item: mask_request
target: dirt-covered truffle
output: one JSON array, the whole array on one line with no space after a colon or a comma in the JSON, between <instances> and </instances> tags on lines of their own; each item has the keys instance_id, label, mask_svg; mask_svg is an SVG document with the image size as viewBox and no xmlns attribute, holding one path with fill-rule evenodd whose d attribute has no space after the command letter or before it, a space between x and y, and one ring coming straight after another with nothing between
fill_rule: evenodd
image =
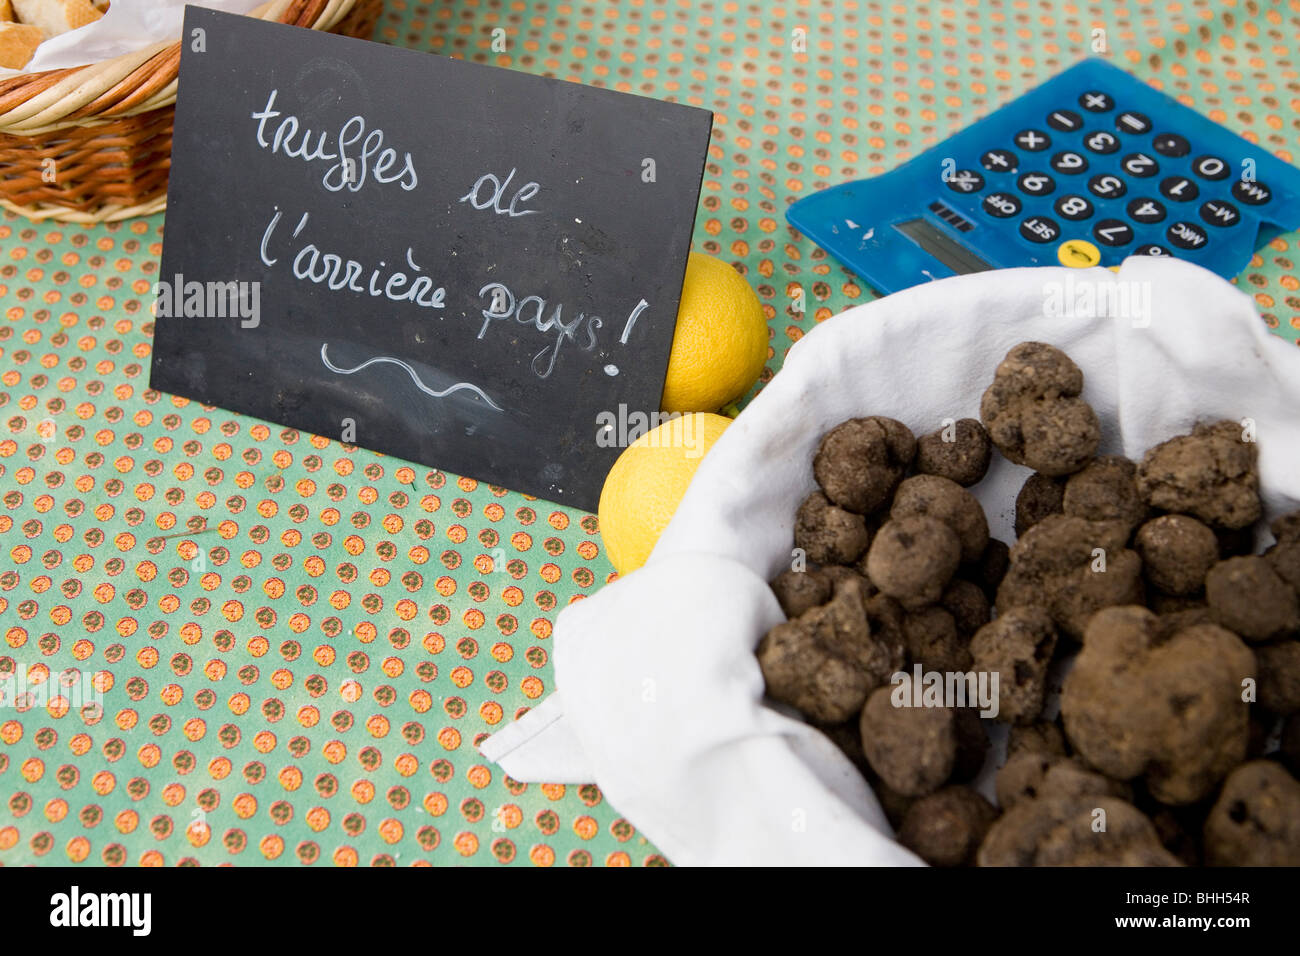
<instances>
[{"instance_id":1,"label":"dirt-covered truffle","mask_svg":"<svg viewBox=\"0 0 1300 956\"><path fill-rule=\"evenodd\" d=\"M1041 720L1033 723L1012 726L1007 737L1007 760L1019 753L1025 752L1055 756L1066 756L1066 747L1063 733L1057 724Z\"/></svg>"},{"instance_id":2,"label":"dirt-covered truffle","mask_svg":"<svg viewBox=\"0 0 1300 956\"><path fill-rule=\"evenodd\" d=\"M770 586L787 618L797 617L809 609L825 603L829 600L833 592L833 580L814 567L803 571L787 570L782 572L772 581Z\"/></svg>"},{"instance_id":3,"label":"dirt-covered truffle","mask_svg":"<svg viewBox=\"0 0 1300 956\"><path fill-rule=\"evenodd\" d=\"M920 796L934 791L950 778L955 763L957 744L954 715L951 710L943 707L894 706L892 695L897 692L911 700L910 676L904 676L896 686L881 687L871 693L862 712L860 724L864 753L873 770L894 790L906 796Z\"/></svg>"},{"instance_id":4,"label":"dirt-covered truffle","mask_svg":"<svg viewBox=\"0 0 1300 956\"><path fill-rule=\"evenodd\" d=\"M1151 585L1166 594L1182 596L1197 594L1204 589L1205 576L1219 558L1218 539L1207 525L1187 515L1173 514L1158 517L1144 523L1135 536L1134 546L1142 560L1144 576Z\"/></svg>"},{"instance_id":5,"label":"dirt-covered truffle","mask_svg":"<svg viewBox=\"0 0 1300 956\"><path fill-rule=\"evenodd\" d=\"M1036 472L1027 478L1016 498L1014 528L1017 537L1022 537L1032 527L1050 515L1063 513L1065 478L1052 477Z\"/></svg>"},{"instance_id":6,"label":"dirt-covered truffle","mask_svg":"<svg viewBox=\"0 0 1300 956\"><path fill-rule=\"evenodd\" d=\"M876 535L868 552L866 566L868 577L883 593L895 598L907 609L915 609L937 601L950 581L959 563L961 551L960 540L948 525L936 518L920 515L888 520Z\"/></svg>"},{"instance_id":7,"label":"dirt-covered truffle","mask_svg":"<svg viewBox=\"0 0 1300 956\"><path fill-rule=\"evenodd\" d=\"M1192 434L1175 437L1148 450L1138 469L1137 484L1144 501L1162 511L1187 513L1216 528L1238 529L1254 523L1261 515L1256 442L1243 440L1243 427L1237 422L1227 420L1196 427Z\"/></svg>"},{"instance_id":8,"label":"dirt-covered truffle","mask_svg":"<svg viewBox=\"0 0 1300 956\"><path fill-rule=\"evenodd\" d=\"M1039 606L1027 605L1008 609L978 631L971 642L972 669L998 675L998 720L1011 723L1029 723L1037 720L1043 708L1047 673L1057 642L1056 626L1047 610Z\"/></svg>"},{"instance_id":9,"label":"dirt-covered truffle","mask_svg":"<svg viewBox=\"0 0 1300 956\"><path fill-rule=\"evenodd\" d=\"M898 832L898 841L933 866L952 867L971 865L980 845L997 815L997 810L980 794L966 786L955 785L946 787L915 801L909 809Z\"/></svg>"},{"instance_id":10,"label":"dirt-covered truffle","mask_svg":"<svg viewBox=\"0 0 1300 956\"><path fill-rule=\"evenodd\" d=\"M865 551L871 540L866 520L863 516L835 506L822 492L814 492L806 498L797 511L794 530L794 545L804 550L809 560L817 564L849 564Z\"/></svg>"},{"instance_id":11,"label":"dirt-covered truffle","mask_svg":"<svg viewBox=\"0 0 1300 956\"><path fill-rule=\"evenodd\" d=\"M1004 541L991 538L983 553L977 561L965 567L962 571L964 575L982 588L991 602L995 596L997 589L1005 575L1010 563L1010 548Z\"/></svg>"},{"instance_id":12,"label":"dirt-covered truffle","mask_svg":"<svg viewBox=\"0 0 1300 956\"><path fill-rule=\"evenodd\" d=\"M1058 755L1021 751L1009 756L995 776L995 791L999 806L1005 811L1022 802L1048 796L1110 795L1127 800L1132 799L1132 788L1110 779L1086 766L1081 760Z\"/></svg>"},{"instance_id":13,"label":"dirt-covered truffle","mask_svg":"<svg viewBox=\"0 0 1300 956\"><path fill-rule=\"evenodd\" d=\"M1094 522L1066 515L1052 515L1039 522L1024 535L1011 550L1011 565L999 589L995 604L1000 613L1018 606L1039 605L1046 607L1062 634L1080 641L1091 616L1102 607L1139 603L1142 595L1141 563L1136 553L1124 547L1129 533L1121 522Z\"/></svg>"},{"instance_id":14,"label":"dirt-covered truffle","mask_svg":"<svg viewBox=\"0 0 1300 956\"><path fill-rule=\"evenodd\" d=\"M1282 716L1287 716L1300 712L1300 640L1285 640L1274 643L1254 646L1258 670L1258 704L1270 713Z\"/></svg>"},{"instance_id":15,"label":"dirt-covered truffle","mask_svg":"<svg viewBox=\"0 0 1300 956\"><path fill-rule=\"evenodd\" d=\"M991 619L991 606L985 592L974 582L961 578L954 578L941 596L940 605L952 615L958 632L963 638L968 639Z\"/></svg>"},{"instance_id":16,"label":"dirt-covered truffle","mask_svg":"<svg viewBox=\"0 0 1300 956\"><path fill-rule=\"evenodd\" d=\"M1248 705L1242 698L1243 680L1256 676L1254 655L1234 634L1212 624L1195 625L1162 640L1157 616L1140 606L1101 609L1089 622L1083 648L1064 682L1060 705L1066 736L1077 754L1106 775L1120 781L1142 778L1153 797L1166 804L1189 804L1208 796L1223 777L1245 757L1248 738Z\"/></svg>"},{"instance_id":17,"label":"dirt-covered truffle","mask_svg":"<svg viewBox=\"0 0 1300 956\"><path fill-rule=\"evenodd\" d=\"M877 416L847 420L823 436L813 463L814 475L829 499L842 508L865 515L887 503L915 456L916 440L906 425L892 419Z\"/></svg>"},{"instance_id":18,"label":"dirt-covered truffle","mask_svg":"<svg viewBox=\"0 0 1300 956\"><path fill-rule=\"evenodd\" d=\"M1207 864L1213 866L1300 866L1300 784L1282 765L1269 761L1252 761L1237 768L1226 780L1219 797L1205 822L1205 851Z\"/></svg>"},{"instance_id":19,"label":"dirt-covered truffle","mask_svg":"<svg viewBox=\"0 0 1300 956\"><path fill-rule=\"evenodd\" d=\"M1106 455L1092 460L1083 469L1069 477L1065 486L1062 503L1063 513L1095 521L1121 521L1130 531L1145 520L1149 514L1149 509L1139 494L1136 483L1136 466L1130 459L1116 455Z\"/></svg>"},{"instance_id":20,"label":"dirt-covered truffle","mask_svg":"<svg viewBox=\"0 0 1300 956\"><path fill-rule=\"evenodd\" d=\"M1207 601L1211 615L1216 622L1251 642L1268 641L1292 635L1300 628L1300 603L1295 592L1276 573L1268 561L1261 557L1252 555L1231 558L1216 564L1208 573L1205 580Z\"/></svg>"},{"instance_id":21,"label":"dirt-covered truffle","mask_svg":"<svg viewBox=\"0 0 1300 956\"><path fill-rule=\"evenodd\" d=\"M939 519L949 526L958 537L961 547L961 562L974 562L980 558L989 542L989 529L982 507L974 496L959 484L947 478L931 475L918 475L904 480L896 491L890 511L891 518L898 519L915 516L927 516Z\"/></svg>"},{"instance_id":22,"label":"dirt-covered truffle","mask_svg":"<svg viewBox=\"0 0 1300 956\"><path fill-rule=\"evenodd\" d=\"M1133 805L1115 796L1090 794L1070 796L1050 796L1021 802L1008 810L994 823L977 854L977 866L1177 866L1181 862L1162 846L1152 822ZM1104 829L1095 826L1104 819Z\"/></svg>"},{"instance_id":23,"label":"dirt-covered truffle","mask_svg":"<svg viewBox=\"0 0 1300 956\"><path fill-rule=\"evenodd\" d=\"M965 418L946 424L941 428L918 439L915 465L918 472L947 478L965 487L978 483L986 473L991 459L992 445L985 428L976 419Z\"/></svg>"},{"instance_id":24,"label":"dirt-covered truffle","mask_svg":"<svg viewBox=\"0 0 1300 956\"><path fill-rule=\"evenodd\" d=\"M865 582L846 578L837 583L831 600L771 629L760 643L757 654L769 697L793 706L813 721L830 724L846 721L863 706L869 692L887 681L904 663L901 646L892 646L871 636L866 610Z\"/></svg>"},{"instance_id":25,"label":"dirt-covered truffle","mask_svg":"<svg viewBox=\"0 0 1300 956\"><path fill-rule=\"evenodd\" d=\"M909 659L915 664L920 664L927 670L946 672L964 672L971 667L969 640L960 634L951 613L939 606L927 606L907 613L903 620L903 630Z\"/></svg>"},{"instance_id":26,"label":"dirt-covered truffle","mask_svg":"<svg viewBox=\"0 0 1300 956\"><path fill-rule=\"evenodd\" d=\"M1276 519L1270 527L1276 542L1265 551L1264 556L1269 562L1275 572L1300 594L1300 510Z\"/></svg>"},{"instance_id":27,"label":"dirt-covered truffle","mask_svg":"<svg viewBox=\"0 0 1300 956\"><path fill-rule=\"evenodd\" d=\"M1051 476L1068 475L1082 468L1095 453L1100 440L1100 426L1094 410L1080 397L1084 379L1082 371L1063 351L1044 343L1026 342L1013 347L996 370L993 382L981 397L981 420L994 443L1009 460Z\"/></svg>"}]
</instances>

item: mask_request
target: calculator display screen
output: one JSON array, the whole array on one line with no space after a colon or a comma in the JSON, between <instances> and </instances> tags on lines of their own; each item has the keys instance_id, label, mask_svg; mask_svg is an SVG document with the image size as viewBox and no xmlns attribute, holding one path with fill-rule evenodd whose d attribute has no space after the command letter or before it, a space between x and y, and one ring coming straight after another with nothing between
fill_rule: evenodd
<instances>
[{"instance_id":1,"label":"calculator display screen","mask_svg":"<svg viewBox=\"0 0 1300 956\"><path fill-rule=\"evenodd\" d=\"M901 232L917 243L926 252L957 274L964 274L993 270L994 266L978 257L962 245L942 232L925 219L918 218L894 224L894 228Z\"/></svg>"}]
</instances>

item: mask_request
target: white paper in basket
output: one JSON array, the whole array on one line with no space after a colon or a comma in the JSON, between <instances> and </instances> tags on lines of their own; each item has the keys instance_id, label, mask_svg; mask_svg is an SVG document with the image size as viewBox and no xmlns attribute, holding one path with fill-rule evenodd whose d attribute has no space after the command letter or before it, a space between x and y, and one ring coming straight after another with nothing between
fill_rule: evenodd
<instances>
[{"instance_id":1,"label":"white paper in basket","mask_svg":"<svg viewBox=\"0 0 1300 956\"><path fill-rule=\"evenodd\" d=\"M514 778L529 782L598 782L608 799L676 864L884 865L920 862L895 842L876 800L843 755L819 733L762 705L763 681L752 652L765 630L783 617L765 582L789 564L794 510L814 485L810 461L821 434L846 418L877 413L900 419L920 435L949 417L978 416L979 398L1005 352L1022 340L1041 340L1064 348L1086 373L1085 393L1103 422L1103 451L1139 459L1147 448L1206 419L1254 420L1267 517L1300 507L1300 350L1267 332L1248 297L1204 269L1176 260L1133 257L1120 270L1017 269L983 273L926 284L847 311L823 323L792 348L782 370L737 419L705 458L677 513L645 567L564 610L554 631L555 695L484 742L481 751ZM990 472L974 490L987 511L993 535L1012 543L1014 498L1028 471L996 455ZM1125 315L1045 313L1045 304L1090 306L1079 297L1107 289L1139 296ZM1149 294L1149 325L1139 309Z\"/></svg>"},{"instance_id":2,"label":"white paper in basket","mask_svg":"<svg viewBox=\"0 0 1300 956\"><path fill-rule=\"evenodd\" d=\"M102 18L86 26L48 39L39 46L33 58L21 71L0 69L1 76L75 67L97 62L137 50L155 43L180 39L184 8L188 4L244 15L267 0L112 0L109 10Z\"/></svg>"}]
</instances>

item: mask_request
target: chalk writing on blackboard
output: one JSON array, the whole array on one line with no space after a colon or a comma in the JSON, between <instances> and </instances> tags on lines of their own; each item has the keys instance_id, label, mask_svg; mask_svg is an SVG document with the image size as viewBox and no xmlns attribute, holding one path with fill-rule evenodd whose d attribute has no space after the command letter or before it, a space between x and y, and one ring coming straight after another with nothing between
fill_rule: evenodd
<instances>
[{"instance_id":1,"label":"chalk writing on blackboard","mask_svg":"<svg viewBox=\"0 0 1300 956\"><path fill-rule=\"evenodd\" d=\"M419 389L432 397L441 398L462 390L467 390L476 394L494 410L503 411L501 407L494 402L477 386L464 382L456 383L441 391L430 388L422 381L416 371L406 362L390 356L376 356L351 369L334 365L327 356L328 342L321 345L321 359L326 368L335 373L346 375L354 374L376 363L389 363L397 365L405 370Z\"/></svg>"},{"instance_id":2,"label":"chalk writing on blackboard","mask_svg":"<svg viewBox=\"0 0 1300 956\"><path fill-rule=\"evenodd\" d=\"M186 27L206 30L207 51L182 50L182 94L174 126L167 238L160 275L183 280L184 312L158 287L151 386L330 438L361 446L590 510L620 449L593 439L590 422L603 410L624 406L650 411L659 407L709 138L707 110L191 7ZM205 283L201 314L191 315L189 284ZM240 284L256 291L244 309Z\"/></svg>"}]
</instances>

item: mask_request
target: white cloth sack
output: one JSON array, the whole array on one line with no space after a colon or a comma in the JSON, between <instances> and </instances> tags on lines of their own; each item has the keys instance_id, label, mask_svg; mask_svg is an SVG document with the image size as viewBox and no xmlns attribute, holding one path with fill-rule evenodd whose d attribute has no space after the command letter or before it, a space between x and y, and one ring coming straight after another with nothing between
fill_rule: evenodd
<instances>
[{"instance_id":1,"label":"white cloth sack","mask_svg":"<svg viewBox=\"0 0 1300 956\"><path fill-rule=\"evenodd\" d=\"M0 77L81 66L118 56L160 42L178 40L181 34L184 8L187 4L245 15L266 0L112 0L109 10L98 21L46 40L39 46L31 61L21 70L0 69Z\"/></svg>"},{"instance_id":2,"label":"white cloth sack","mask_svg":"<svg viewBox=\"0 0 1300 956\"><path fill-rule=\"evenodd\" d=\"M1065 350L1085 372L1085 395L1103 423L1102 451L1139 459L1149 447L1208 419L1250 420L1257 434L1266 515L1270 518L1300 506L1300 350L1268 332L1247 296L1206 270L1178 260L1132 257L1119 270L1047 268L1002 270L935 281L849 310L821 324L790 350L783 369L731 425L704 459L683 501L646 566L563 611L554 631L555 693L524 717L484 741L481 752L517 780L539 782L596 781L611 802L676 864L918 864L919 860L895 842L877 802L847 759L820 733L763 705L763 680L752 650L783 614L765 583L790 564L795 507L815 486L810 463L821 435L846 418L876 414L898 418L919 434L938 429L945 418L978 417L979 398L1007 350L1022 340L1046 341ZM995 454L989 474L975 487L994 536L1012 544L1014 498L1028 471Z\"/></svg>"}]
</instances>

